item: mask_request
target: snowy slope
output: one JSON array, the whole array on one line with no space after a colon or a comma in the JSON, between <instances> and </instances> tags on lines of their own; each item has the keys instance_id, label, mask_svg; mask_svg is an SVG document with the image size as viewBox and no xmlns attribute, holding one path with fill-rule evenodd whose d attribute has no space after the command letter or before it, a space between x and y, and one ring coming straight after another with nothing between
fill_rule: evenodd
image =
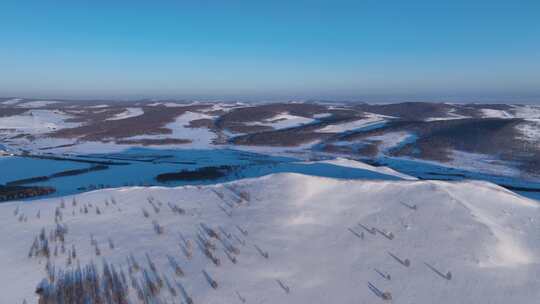
<instances>
[{"instance_id":1,"label":"snowy slope","mask_svg":"<svg viewBox=\"0 0 540 304\"><path fill-rule=\"evenodd\" d=\"M66 123L65 120L71 117L70 116L60 111L44 110L37 110L30 110L22 114L5 117L0 117L0 129L16 131L34 134L44 133L63 128L76 126L79 124L73 123Z\"/></svg>"},{"instance_id":2,"label":"snowy slope","mask_svg":"<svg viewBox=\"0 0 540 304\"><path fill-rule=\"evenodd\" d=\"M338 158L330 160L320 161L317 163L326 163L346 167L352 168L363 169L380 173L396 177L407 180L417 180L417 178L400 172L394 170L388 167L376 167L365 163L344 158Z\"/></svg>"},{"instance_id":3,"label":"snowy slope","mask_svg":"<svg viewBox=\"0 0 540 304\"><path fill-rule=\"evenodd\" d=\"M141 108L137 108L129 107L125 109L125 111L115 115L116 116L106 119L107 120L120 120L135 117L140 116L144 114L144 112Z\"/></svg>"},{"instance_id":4,"label":"snowy slope","mask_svg":"<svg viewBox=\"0 0 540 304\"><path fill-rule=\"evenodd\" d=\"M77 206L72 206L71 197L66 199L61 222L67 226L66 249L75 245L78 260L83 267L93 260L100 269L102 258L125 272L130 286L126 259L131 252L141 268L132 275L141 279L143 268L152 273L145 257L148 252L160 278L166 279L178 294L173 297L165 284L158 296L162 303L187 303L178 282L195 303L516 303L535 303L540 295L540 241L537 232L540 227L540 211L537 204L491 184L478 182L455 183L420 181L348 181L292 174L277 174L265 177L216 186L168 188L126 188L85 193L76 197ZM57 198L39 201L0 204L0 240L3 245L0 251L0 286L10 286L0 293L0 303L35 303L34 288L46 275L44 269L46 262L44 257L28 257L30 246L42 227L54 228L54 209L62 205ZM206 235L216 247L212 254L221 261L218 267L204 255L195 242L201 223L214 230L223 242ZM66 268L67 257L59 251L58 258L51 254L51 261L57 269ZM184 252L180 235L194 243L191 259ZM185 273L177 277L166 256L173 256ZM235 264L226 255L225 245L238 249ZM391 293L393 301L385 301L377 295L378 291ZM213 290L201 270L206 271L218 286ZM185 214L179 215L168 206L169 201L184 210ZM158 235L151 226L154 219L164 231ZM101 256L96 256L92 238L97 242ZM137 293L131 290L130 295L137 304ZM108 237L114 242L114 249L109 248ZM80 212L83 205L89 209L89 213ZM143 214L143 208L149 213L148 219ZM146 200L153 197L153 206ZM379 229L372 234L371 227Z\"/></svg>"},{"instance_id":5,"label":"snowy slope","mask_svg":"<svg viewBox=\"0 0 540 304\"><path fill-rule=\"evenodd\" d=\"M177 117L174 122L166 124L164 127L171 130L172 134L145 135L135 136L127 138L131 140L148 139L161 139L170 138L185 139L191 141L183 146L181 145L158 145L162 148L183 148L200 149L209 148L212 146L212 142L215 137L215 133L205 127L201 127L193 128L189 126L192 121L202 119L211 119L216 117L214 116L188 111L185 112L185 113Z\"/></svg>"},{"instance_id":6,"label":"snowy slope","mask_svg":"<svg viewBox=\"0 0 540 304\"><path fill-rule=\"evenodd\" d=\"M268 119L263 120L259 122L254 122L246 123L246 125L253 126L269 126L277 130L280 129L290 128L299 126L311 123L315 121L314 119L295 115L285 112L276 115Z\"/></svg>"},{"instance_id":7,"label":"snowy slope","mask_svg":"<svg viewBox=\"0 0 540 304\"><path fill-rule=\"evenodd\" d=\"M341 123L336 124L327 126L318 130L318 132L325 133L337 133L344 132L377 125L385 121L386 118L392 118L387 116L369 113L364 113L366 114L366 118L361 119L349 122Z\"/></svg>"},{"instance_id":8,"label":"snowy slope","mask_svg":"<svg viewBox=\"0 0 540 304\"><path fill-rule=\"evenodd\" d=\"M58 101L42 100L38 100L40 101L31 101L17 104L18 107L29 108L38 108L56 104L60 103Z\"/></svg>"}]
</instances>

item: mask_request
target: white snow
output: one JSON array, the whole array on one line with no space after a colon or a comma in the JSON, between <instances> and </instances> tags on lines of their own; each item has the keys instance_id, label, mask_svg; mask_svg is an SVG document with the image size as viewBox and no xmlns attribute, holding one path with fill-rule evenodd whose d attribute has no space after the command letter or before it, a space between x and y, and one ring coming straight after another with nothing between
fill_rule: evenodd
<instances>
[{"instance_id":1,"label":"white snow","mask_svg":"<svg viewBox=\"0 0 540 304\"><path fill-rule=\"evenodd\" d=\"M17 104L17 107L30 108L35 108L44 107L50 105L56 104L60 103L57 101L53 101L43 100L41 101L34 101L21 103Z\"/></svg>"},{"instance_id":2,"label":"white snow","mask_svg":"<svg viewBox=\"0 0 540 304\"><path fill-rule=\"evenodd\" d=\"M117 114L113 117L106 119L109 120L120 120L135 117L139 116L144 114L144 110L143 112L142 108L138 108L128 107L130 108L126 108L124 112Z\"/></svg>"},{"instance_id":3,"label":"white snow","mask_svg":"<svg viewBox=\"0 0 540 304\"><path fill-rule=\"evenodd\" d=\"M522 123L516 126L517 129L522 133L522 137L521 138L531 142L536 145L540 145L540 122L533 122L529 121L529 122Z\"/></svg>"},{"instance_id":4,"label":"white snow","mask_svg":"<svg viewBox=\"0 0 540 304\"><path fill-rule=\"evenodd\" d=\"M7 100L1 103L4 105L13 105L17 104L23 100L24 99L18 98L15 98Z\"/></svg>"},{"instance_id":5,"label":"white snow","mask_svg":"<svg viewBox=\"0 0 540 304\"><path fill-rule=\"evenodd\" d=\"M165 127L171 129L173 132L173 137L183 138L188 139L192 141L191 146L194 147L200 148L209 146L214 138L215 138L215 134L207 128L192 128L188 127L191 121L202 119L211 119L215 117L205 114L187 111L176 119L175 122L166 125Z\"/></svg>"},{"instance_id":6,"label":"white snow","mask_svg":"<svg viewBox=\"0 0 540 304\"><path fill-rule=\"evenodd\" d=\"M199 110L202 112L220 111L224 111L227 112L236 107L237 106L232 105L217 103L218 104L213 104L212 106L205 109Z\"/></svg>"},{"instance_id":7,"label":"white snow","mask_svg":"<svg viewBox=\"0 0 540 304\"><path fill-rule=\"evenodd\" d=\"M362 169L376 172L397 177L407 180L417 180L417 178L394 170L388 167L382 167L384 166L378 167L372 166L365 163L349 159L343 158L338 158L331 160L319 161L319 163L326 163L345 167Z\"/></svg>"},{"instance_id":8,"label":"white snow","mask_svg":"<svg viewBox=\"0 0 540 304\"><path fill-rule=\"evenodd\" d=\"M370 113L366 113L367 117L365 118L349 122L342 123L329 125L316 131L318 132L325 133L339 133L357 129L373 126L377 124L385 121L385 116Z\"/></svg>"},{"instance_id":9,"label":"white snow","mask_svg":"<svg viewBox=\"0 0 540 304\"><path fill-rule=\"evenodd\" d=\"M77 247L77 262L84 266L93 260L100 269L103 259L127 273L126 259L131 252L140 265L150 271L144 255L150 256L160 276L169 279L178 293L177 282L181 283L195 303L241 303L240 296L248 303L423 303L534 303L540 296L540 240L537 236L540 225L540 210L538 204L492 184L480 182L384 181L348 181L292 174L276 174L260 178L213 186L168 188L144 187L103 190L77 195L77 207L72 207L71 197L67 197L61 222L67 224L66 248ZM33 290L45 276L45 258L28 256L30 246L43 227L48 231L54 227L54 209L60 206L60 199L45 199L35 201L0 204L0 270L0 303L38 303ZM222 265L216 266L205 257L195 242L201 222L214 229L224 241L239 249L236 265L227 258L224 245L216 239L214 255L220 259ZM188 259L182 251L180 233L194 243L192 259ZM173 296L164 286L159 295L163 301L178 303L186 301L181 295ZM50 259L58 271L66 268L66 254L59 251L58 256L51 255ZM179 263L185 275L177 278L165 255L172 255ZM368 284L391 293L393 300L385 302L368 288ZM218 284L217 289L211 289L201 270L206 270ZM184 215L175 214L168 206L169 201L186 211ZM152 230L153 219L163 227L165 233L158 235ZM96 256L90 236L98 243L102 255ZM373 234L363 229L359 224L379 229ZM401 264L389 254L410 262L409 267ZM81 206L91 204L89 214L81 213ZM132 303L138 303L135 290L130 288ZM153 197L158 212L146 201ZM249 193L249 200L239 198L241 192ZM114 250L108 246L108 237L114 241ZM149 218L143 217L142 208L148 210ZM141 279L141 269L133 275ZM110 197L115 197L116 205L110 203ZM449 270L452 279L443 277ZM257 248L269 256L264 258ZM97 205L102 214L95 214Z\"/></svg>"},{"instance_id":10,"label":"white snow","mask_svg":"<svg viewBox=\"0 0 540 304\"><path fill-rule=\"evenodd\" d=\"M4 117L0 117L0 129L11 129L26 133L35 134L50 132L58 129L79 125L74 123L67 123L63 120L70 118L70 116L60 111L44 110L33 109L35 110L30 110L18 115Z\"/></svg>"},{"instance_id":11,"label":"white snow","mask_svg":"<svg viewBox=\"0 0 540 304\"><path fill-rule=\"evenodd\" d=\"M451 156L452 160L444 164L445 166L449 166L466 170L473 168L475 172L489 174L511 176L519 176L520 172L518 164L507 161L503 161L495 156L477 153L473 153L455 150L451 150Z\"/></svg>"},{"instance_id":12,"label":"white snow","mask_svg":"<svg viewBox=\"0 0 540 304\"><path fill-rule=\"evenodd\" d=\"M490 109L481 109L481 111L483 115L484 118L512 118L515 116L510 113L506 111L502 110Z\"/></svg>"},{"instance_id":13,"label":"white snow","mask_svg":"<svg viewBox=\"0 0 540 304\"><path fill-rule=\"evenodd\" d=\"M246 125L255 126L261 125L262 126L269 126L275 129L281 129L294 127L310 123L314 121L314 119L300 116L293 115L285 112L286 113L281 113L274 116L268 119L262 121L246 123Z\"/></svg>"},{"instance_id":14,"label":"white snow","mask_svg":"<svg viewBox=\"0 0 540 304\"><path fill-rule=\"evenodd\" d=\"M536 106L526 105L519 106L514 106L515 116L519 118L522 118L526 121L516 126L517 130L522 133L522 139L530 142L535 145L540 145L540 107Z\"/></svg>"},{"instance_id":15,"label":"white snow","mask_svg":"<svg viewBox=\"0 0 540 304\"><path fill-rule=\"evenodd\" d=\"M540 120L540 108L539 106L527 105L517 105L513 108L516 117L531 120Z\"/></svg>"},{"instance_id":16,"label":"white snow","mask_svg":"<svg viewBox=\"0 0 540 304\"><path fill-rule=\"evenodd\" d=\"M532 105L512 105L512 109L508 111L492 109L481 109L484 118L503 118L507 119L512 118L521 118L527 120L527 121L540 122L540 107Z\"/></svg>"},{"instance_id":17,"label":"white snow","mask_svg":"<svg viewBox=\"0 0 540 304\"><path fill-rule=\"evenodd\" d=\"M173 132L171 134L155 135L144 135L125 138L130 140L147 139L160 139L169 138L186 139L192 142L184 145L160 145L160 147L165 147L192 148L196 149L203 148L210 148L215 137L215 133L204 127L200 128L192 128L188 127L191 121L201 119L210 119L215 117L206 114L187 111L185 113L176 118L174 122L165 125L164 127L169 129Z\"/></svg>"},{"instance_id":18,"label":"white snow","mask_svg":"<svg viewBox=\"0 0 540 304\"><path fill-rule=\"evenodd\" d=\"M425 120L428 121L432 121L447 120L451 120L460 119L471 118L468 116L466 116L455 113L455 110L457 109L452 108L447 112L447 116L443 117L431 117Z\"/></svg>"},{"instance_id":19,"label":"white snow","mask_svg":"<svg viewBox=\"0 0 540 304\"><path fill-rule=\"evenodd\" d=\"M186 104L182 104L173 102L155 102L147 105L152 106L157 106L174 107L181 107L186 106Z\"/></svg>"},{"instance_id":20,"label":"white snow","mask_svg":"<svg viewBox=\"0 0 540 304\"><path fill-rule=\"evenodd\" d=\"M314 115L313 114L313 118L320 119L320 118L324 118L332 116L332 114L330 113L319 113Z\"/></svg>"},{"instance_id":21,"label":"white snow","mask_svg":"<svg viewBox=\"0 0 540 304\"><path fill-rule=\"evenodd\" d=\"M415 135L414 135L409 132L401 131L396 132L390 132L380 135L368 137L367 140L372 141L381 141L378 147L380 152L386 152L393 148L395 148L402 144L415 139Z\"/></svg>"}]
</instances>

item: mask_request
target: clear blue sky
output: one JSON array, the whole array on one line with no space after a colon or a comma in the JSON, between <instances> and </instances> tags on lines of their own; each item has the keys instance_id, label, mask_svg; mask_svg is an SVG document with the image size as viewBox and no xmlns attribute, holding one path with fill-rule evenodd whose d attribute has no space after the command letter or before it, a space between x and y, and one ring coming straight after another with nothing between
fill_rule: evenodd
<instances>
[{"instance_id":1,"label":"clear blue sky","mask_svg":"<svg viewBox=\"0 0 540 304\"><path fill-rule=\"evenodd\" d=\"M97 97L244 97L264 99L281 98L330 98L338 99L402 97L431 99L461 96L482 99L527 98L540 99L540 0L423 0L287 1L236 1L230 0L200 1L106 1L0 0L0 96Z\"/></svg>"}]
</instances>

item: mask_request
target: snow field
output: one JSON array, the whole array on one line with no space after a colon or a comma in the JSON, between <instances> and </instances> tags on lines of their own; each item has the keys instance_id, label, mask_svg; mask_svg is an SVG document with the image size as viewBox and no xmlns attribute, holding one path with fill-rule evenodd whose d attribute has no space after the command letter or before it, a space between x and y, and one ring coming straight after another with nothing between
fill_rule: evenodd
<instances>
[{"instance_id":1,"label":"snow field","mask_svg":"<svg viewBox=\"0 0 540 304\"><path fill-rule=\"evenodd\" d=\"M84 193L75 197L75 207L71 197L25 202L0 204L0 241L5 245L0 252L0 286L9 286L7 292L0 293L0 303L36 303L35 288L46 275L47 258L42 255L27 257L33 242L44 227L47 235L59 224L68 230L64 235L66 252L54 254L54 246L61 246L59 240L50 242L50 264L58 271L84 266L94 261L97 268L101 270L103 260L125 274L130 298L134 304L141 302L132 281L142 290L151 281L158 287L160 278L163 286L149 296L149 303L188 303L186 293L194 303L385 303L390 296L393 303L534 303L538 297L540 240L535 236L540 226L538 204L492 184L480 182L382 181L349 181L293 174L276 174L265 177L212 186L168 188L150 187L123 188ZM78 256L68 265L68 255L74 246ZM182 276L172 264L169 256L181 267Z\"/></svg>"}]
</instances>

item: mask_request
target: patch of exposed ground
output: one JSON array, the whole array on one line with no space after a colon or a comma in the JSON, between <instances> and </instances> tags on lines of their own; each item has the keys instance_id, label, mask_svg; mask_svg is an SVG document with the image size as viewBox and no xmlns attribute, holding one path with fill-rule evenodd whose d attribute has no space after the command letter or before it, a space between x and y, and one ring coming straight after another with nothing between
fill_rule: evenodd
<instances>
[{"instance_id":1,"label":"patch of exposed ground","mask_svg":"<svg viewBox=\"0 0 540 304\"><path fill-rule=\"evenodd\" d=\"M415 142L405 144L391 151L391 156L404 156L434 161L447 162L452 160L452 150L496 156L503 160L520 162L527 172L536 174L540 173L540 152L537 146L532 145L521 138L516 126L522 123L522 119L509 119L487 118L485 119L467 119L432 121L393 121L380 128L372 130L355 132L332 138L330 142L344 141L353 144L367 140L371 137L399 131L408 131L418 136Z\"/></svg>"},{"instance_id":2,"label":"patch of exposed ground","mask_svg":"<svg viewBox=\"0 0 540 304\"><path fill-rule=\"evenodd\" d=\"M92 120L92 122L79 127L63 129L49 134L51 137L62 138L79 138L83 140L96 141L106 141L110 139L118 139L142 135L169 134L173 133L170 129L163 127L169 123L174 122L177 117L183 114L187 111L194 111L207 106L195 106L173 107L156 106L152 107L148 106L142 107L144 114L120 120L106 120L96 121ZM121 108L120 112L124 111Z\"/></svg>"},{"instance_id":3,"label":"patch of exposed ground","mask_svg":"<svg viewBox=\"0 0 540 304\"><path fill-rule=\"evenodd\" d=\"M343 111L339 110L335 111L324 110L333 114L320 120L313 123L285 129L260 132L256 133L238 136L231 139L232 143L240 145L279 146L296 146L307 143L313 142L319 140L323 140L331 138L334 134L318 132L321 128L329 125L339 123L355 120L363 118L362 114L354 111Z\"/></svg>"},{"instance_id":4,"label":"patch of exposed ground","mask_svg":"<svg viewBox=\"0 0 540 304\"><path fill-rule=\"evenodd\" d=\"M216 121L216 126L221 129L236 133L247 133L267 131L273 129L272 127L259 125L252 126L246 125L246 123L253 122L258 122L270 119L275 116L282 113L288 113L292 115L309 118L313 118L313 115L327 112L327 108L322 105L302 103L277 103L275 104L267 104L234 109L227 113L219 117Z\"/></svg>"}]
</instances>

